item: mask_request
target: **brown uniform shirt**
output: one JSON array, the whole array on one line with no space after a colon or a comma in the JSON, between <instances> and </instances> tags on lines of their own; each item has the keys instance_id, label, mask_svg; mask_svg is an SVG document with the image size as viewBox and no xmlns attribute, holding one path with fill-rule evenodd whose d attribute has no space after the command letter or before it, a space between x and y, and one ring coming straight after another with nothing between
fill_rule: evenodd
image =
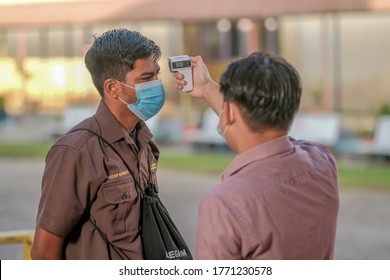
<instances>
[{"instance_id":1,"label":"brown uniform shirt","mask_svg":"<svg viewBox=\"0 0 390 280\"><path fill-rule=\"evenodd\" d=\"M46 230L66 238L64 249L64 259L109 259L106 244L97 230L88 218L90 212L91 217L114 245L122 250L130 259L143 259L139 227L140 207L140 198L135 186L134 179L131 175L122 161L109 146L87 131L77 131L62 136L53 146L47 155L45 168L42 180L42 191L37 218L37 224ZM151 180L157 186L156 173L157 169L158 149L151 140L152 136L149 130L143 121L139 121L136 127L137 135L136 144L115 118L106 105L101 101L95 115L83 121L74 128L88 128L98 133L117 149L143 188ZM121 258L111 249L112 260Z\"/></svg>"},{"instance_id":2,"label":"brown uniform shirt","mask_svg":"<svg viewBox=\"0 0 390 280\"><path fill-rule=\"evenodd\" d=\"M222 182L203 198L200 206L197 234L196 256L199 259L333 259L339 203L336 163L334 158L328 150L322 146L312 142L302 141L296 141L287 137L282 137L258 146L238 155L226 169L222 176Z\"/></svg>"}]
</instances>

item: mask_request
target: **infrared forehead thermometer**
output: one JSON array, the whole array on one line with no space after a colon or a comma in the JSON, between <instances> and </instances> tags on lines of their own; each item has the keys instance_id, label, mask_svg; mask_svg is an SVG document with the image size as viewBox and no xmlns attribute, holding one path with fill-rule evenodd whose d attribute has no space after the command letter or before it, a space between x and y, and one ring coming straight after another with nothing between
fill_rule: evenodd
<instances>
[{"instance_id":1,"label":"infrared forehead thermometer","mask_svg":"<svg viewBox=\"0 0 390 280\"><path fill-rule=\"evenodd\" d=\"M186 82L186 86L185 84L182 90L183 91L191 91L193 88L192 66L192 63L190 58L186 55L182 55L178 56L175 56L169 57L168 61L169 67L171 72L179 72L184 75L184 79Z\"/></svg>"}]
</instances>

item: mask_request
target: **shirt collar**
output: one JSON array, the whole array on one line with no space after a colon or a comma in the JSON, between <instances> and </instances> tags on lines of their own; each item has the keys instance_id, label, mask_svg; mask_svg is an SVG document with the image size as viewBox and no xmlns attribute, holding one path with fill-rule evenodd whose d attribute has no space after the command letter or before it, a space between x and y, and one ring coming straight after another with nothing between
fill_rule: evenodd
<instances>
[{"instance_id":1,"label":"shirt collar","mask_svg":"<svg viewBox=\"0 0 390 280\"><path fill-rule=\"evenodd\" d=\"M126 133L123 130L121 125L109 109L107 105L101 100L97 109L96 113L96 117L99 124L101 130L101 134L105 139L111 143L116 142L124 138ZM138 135L138 140L142 144L147 143L152 138L152 134L146 125L142 120L139 120L135 127L137 131Z\"/></svg>"},{"instance_id":2,"label":"shirt collar","mask_svg":"<svg viewBox=\"0 0 390 280\"><path fill-rule=\"evenodd\" d=\"M222 177L222 181L226 179L230 176L239 171L239 170L255 161L262 160L287 151L293 148L293 146L288 137L289 136L281 136L271 141L261 144L250 149L240 154L239 153L224 171L223 170Z\"/></svg>"}]
</instances>

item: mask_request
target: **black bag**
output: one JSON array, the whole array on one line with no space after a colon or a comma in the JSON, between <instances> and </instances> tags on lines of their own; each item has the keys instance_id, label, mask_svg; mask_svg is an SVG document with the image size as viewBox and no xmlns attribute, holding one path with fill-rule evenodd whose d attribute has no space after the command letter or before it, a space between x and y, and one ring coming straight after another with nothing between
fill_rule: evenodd
<instances>
[{"instance_id":1,"label":"black bag","mask_svg":"<svg viewBox=\"0 0 390 280\"><path fill-rule=\"evenodd\" d=\"M145 259L156 260L168 259L175 260L183 259L184 260L191 260L192 258L191 254L179 231L171 219L167 210L156 193L153 185L146 187L142 201L142 235L144 255Z\"/></svg>"},{"instance_id":2,"label":"black bag","mask_svg":"<svg viewBox=\"0 0 390 280\"><path fill-rule=\"evenodd\" d=\"M96 136L104 142L119 156L133 178L137 189L141 197L141 234L143 249L144 259L149 260L191 260L193 259L190 251L179 231L172 220L168 212L155 191L155 187L151 181L143 191L131 170L117 150L105 139L99 134L91 130L84 128L80 128L72 131L84 130L89 132ZM106 242L110 260L111 258L111 248L123 259L130 259L122 250L111 243L108 239L106 234L98 228L95 221L90 219L101 235Z\"/></svg>"}]
</instances>

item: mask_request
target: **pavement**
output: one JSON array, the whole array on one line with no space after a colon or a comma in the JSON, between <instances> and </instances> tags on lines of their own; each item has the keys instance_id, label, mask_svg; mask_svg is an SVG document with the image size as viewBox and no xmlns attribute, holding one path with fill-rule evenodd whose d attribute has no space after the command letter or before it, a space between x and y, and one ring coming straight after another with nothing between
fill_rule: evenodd
<instances>
[{"instance_id":1,"label":"pavement","mask_svg":"<svg viewBox=\"0 0 390 280\"><path fill-rule=\"evenodd\" d=\"M390 223L388 218L390 211L390 192L357 189L341 188L340 193L340 209L336 242L335 259L364 260L390 260ZM43 159L18 159L0 158L0 231L8 231L33 229L35 225L35 217L40 194L40 185L44 164ZM197 217L197 207L203 195L219 181L218 176L213 176L188 172L179 172L160 169L158 174L161 191L160 196L193 252L195 245L195 236ZM0 245L0 259L22 259L21 245Z\"/></svg>"}]
</instances>

